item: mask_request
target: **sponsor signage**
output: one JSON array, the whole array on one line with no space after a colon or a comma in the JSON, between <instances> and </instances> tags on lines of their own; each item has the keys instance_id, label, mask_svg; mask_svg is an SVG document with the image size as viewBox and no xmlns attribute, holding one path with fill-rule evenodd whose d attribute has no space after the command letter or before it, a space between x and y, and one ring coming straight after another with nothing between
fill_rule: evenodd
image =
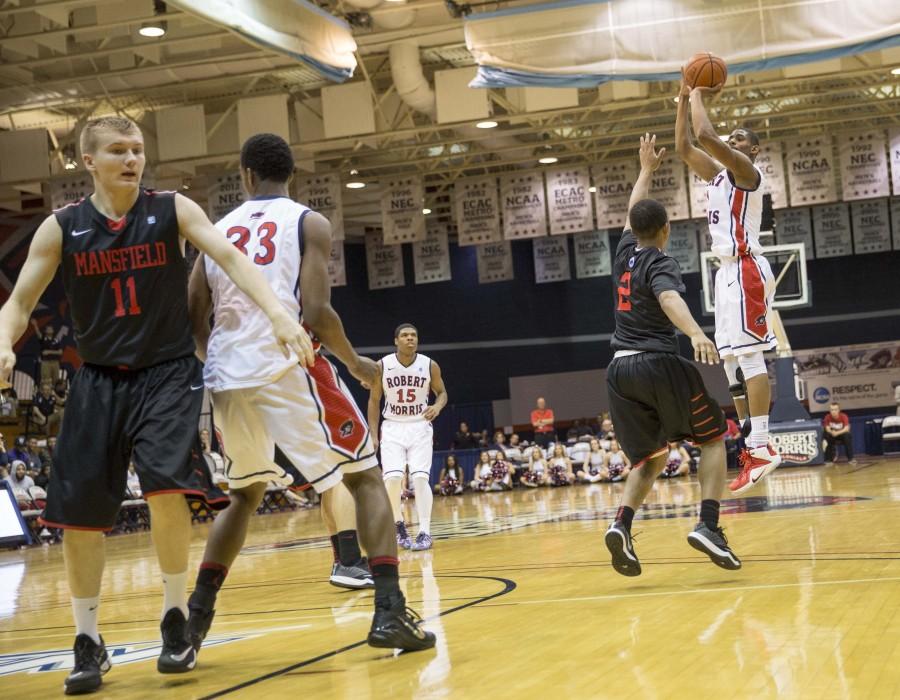
<instances>
[{"instance_id":1,"label":"sponsor signage","mask_svg":"<svg viewBox=\"0 0 900 700\"><path fill-rule=\"evenodd\" d=\"M795 466L821 464L825 460L821 449L822 437L822 425L817 421L811 420L788 423L776 423L770 425L770 441L783 459L783 465Z\"/></svg>"},{"instance_id":2,"label":"sponsor signage","mask_svg":"<svg viewBox=\"0 0 900 700\"><path fill-rule=\"evenodd\" d=\"M832 401L839 403L842 410L862 408L889 407L895 405L892 378L896 379L894 372L867 372L865 373L842 373L838 375L827 375L811 376L806 378L806 391L810 413L823 413L828 411Z\"/></svg>"}]
</instances>

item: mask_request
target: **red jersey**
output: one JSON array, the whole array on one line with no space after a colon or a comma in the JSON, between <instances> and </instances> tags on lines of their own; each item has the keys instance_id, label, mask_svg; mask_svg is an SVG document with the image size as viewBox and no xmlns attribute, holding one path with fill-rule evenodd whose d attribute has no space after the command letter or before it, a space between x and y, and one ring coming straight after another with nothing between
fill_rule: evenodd
<instances>
[{"instance_id":1,"label":"red jersey","mask_svg":"<svg viewBox=\"0 0 900 700\"><path fill-rule=\"evenodd\" d=\"M849 417L841 411L836 418L829 412L825 416L823 420L823 425L824 427L833 431L840 431L845 427L849 427Z\"/></svg>"},{"instance_id":2,"label":"red jersey","mask_svg":"<svg viewBox=\"0 0 900 700\"><path fill-rule=\"evenodd\" d=\"M550 423L549 425L543 425L535 428L535 432L540 433L549 432L553 430L554 415L552 409L536 409L531 412L531 422L534 426L538 421L549 419Z\"/></svg>"}]
</instances>

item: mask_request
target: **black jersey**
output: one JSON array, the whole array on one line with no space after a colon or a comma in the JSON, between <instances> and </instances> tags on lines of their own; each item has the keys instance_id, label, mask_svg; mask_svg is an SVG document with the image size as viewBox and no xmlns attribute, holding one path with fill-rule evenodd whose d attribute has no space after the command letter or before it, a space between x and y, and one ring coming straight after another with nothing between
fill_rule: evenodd
<instances>
[{"instance_id":1,"label":"black jersey","mask_svg":"<svg viewBox=\"0 0 900 700\"><path fill-rule=\"evenodd\" d=\"M127 368L143 368L192 354L195 348L189 323L187 301L187 272L180 247L174 193L141 190L136 202L122 220L111 220L97 210L89 198L56 211L55 215L62 230L62 262L63 280L72 315L78 349L83 360L91 364Z\"/></svg>"},{"instance_id":2,"label":"black jersey","mask_svg":"<svg viewBox=\"0 0 900 700\"><path fill-rule=\"evenodd\" d=\"M673 325L661 308L657 297L664 291L671 290L683 294L685 290L678 263L659 249L654 247L640 248L636 237L631 230L625 230L616 250L613 265L613 279L616 285L615 330L611 343L612 350L629 350L678 353L678 346Z\"/></svg>"}]
</instances>

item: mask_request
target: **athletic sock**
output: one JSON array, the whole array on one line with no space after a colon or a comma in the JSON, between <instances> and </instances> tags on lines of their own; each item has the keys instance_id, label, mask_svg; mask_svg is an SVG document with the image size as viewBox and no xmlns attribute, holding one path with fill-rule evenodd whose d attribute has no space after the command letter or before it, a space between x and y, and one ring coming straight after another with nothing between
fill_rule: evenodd
<instances>
[{"instance_id":1,"label":"athletic sock","mask_svg":"<svg viewBox=\"0 0 900 700\"><path fill-rule=\"evenodd\" d=\"M335 534L330 536L330 540L333 554L333 559L334 563L340 562L340 557L339 534Z\"/></svg>"},{"instance_id":2,"label":"athletic sock","mask_svg":"<svg viewBox=\"0 0 900 700\"><path fill-rule=\"evenodd\" d=\"M345 566L351 566L358 563L362 557L359 545L357 533L355 530L346 530L337 533L338 543L338 555L340 563Z\"/></svg>"},{"instance_id":3,"label":"athletic sock","mask_svg":"<svg viewBox=\"0 0 900 700\"><path fill-rule=\"evenodd\" d=\"M700 516L699 520L712 530L716 530L718 526L720 507L720 502L712 499L705 499L701 501Z\"/></svg>"},{"instance_id":4,"label":"athletic sock","mask_svg":"<svg viewBox=\"0 0 900 700\"><path fill-rule=\"evenodd\" d=\"M375 587L375 602L376 608L388 609L393 607L399 600L406 604L399 586L399 559L391 556L372 557L369 561Z\"/></svg>"},{"instance_id":5,"label":"athletic sock","mask_svg":"<svg viewBox=\"0 0 900 700\"><path fill-rule=\"evenodd\" d=\"M88 598L71 598L71 603L76 629L76 635L83 634L87 634L95 643L100 644L100 637L98 629L98 618L99 596Z\"/></svg>"},{"instance_id":6,"label":"athletic sock","mask_svg":"<svg viewBox=\"0 0 900 700\"><path fill-rule=\"evenodd\" d=\"M746 440L747 446L751 449L767 446L769 438L769 426L768 428L769 418L767 414L762 416L751 416L751 431Z\"/></svg>"},{"instance_id":7,"label":"athletic sock","mask_svg":"<svg viewBox=\"0 0 900 700\"><path fill-rule=\"evenodd\" d=\"M430 525L433 502L433 495L427 478L421 477L415 477L414 481L416 497L416 506L419 523L419 532L422 533L430 534Z\"/></svg>"},{"instance_id":8,"label":"athletic sock","mask_svg":"<svg viewBox=\"0 0 900 700\"><path fill-rule=\"evenodd\" d=\"M198 604L205 609L213 609L217 594L224 582L229 570L223 565L213 562L202 562L200 567L191 599L191 603Z\"/></svg>"},{"instance_id":9,"label":"athletic sock","mask_svg":"<svg viewBox=\"0 0 900 700\"><path fill-rule=\"evenodd\" d=\"M189 613L187 605L187 593L186 589L187 575L187 571L176 574L163 573L162 577L164 596L164 601L161 618L170 610L177 607L184 615L186 620Z\"/></svg>"},{"instance_id":10,"label":"athletic sock","mask_svg":"<svg viewBox=\"0 0 900 700\"><path fill-rule=\"evenodd\" d=\"M622 506L617 510L616 522L622 524L626 530L630 532L633 520L635 514L635 510L628 506Z\"/></svg>"}]
</instances>

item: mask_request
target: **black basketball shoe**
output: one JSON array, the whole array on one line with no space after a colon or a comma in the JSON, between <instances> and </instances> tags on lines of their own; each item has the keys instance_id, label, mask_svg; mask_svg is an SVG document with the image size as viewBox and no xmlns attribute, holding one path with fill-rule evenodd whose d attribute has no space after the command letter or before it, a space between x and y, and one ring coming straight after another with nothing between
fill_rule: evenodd
<instances>
[{"instance_id":1,"label":"black basketball shoe","mask_svg":"<svg viewBox=\"0 0 900 700\"><path fill-rule=\"evenodd\" d=\"M371 628L367 640L371 647L399 649L406 651L414 651L428 649L435 645L436 638L434 634L425 630L421 626L422 620L419 615L405 605L405 600L402 596L391 602L390 607L377 605Z\"/></svg>"},{"instance_id":2,"label":"black basketball shoe","mask_svg":"<svg viewBox=\"0 0 900 700\"><path fill-rule=\"evenodd\" d=\"M88 634L80 634L76 637L73 649L74 657L74 667L65 680L65 694L70 695L90 693L98 689L102 683L102 675L110 670L111 664L102 637L98 645Z\"/></svg>"},{"instance_id":3,"label":"black basketball shoe","mask_svg":"<svg viewBox=\"0 0 900 700\"><path fill-rule=\"evenodd\" d=\"M722 528L711 529L701 521L688 536L688 541L691 546L707 555L716 565L729 570L739 570L742 565L740 560L729 547Z\"/></svg>"},{"instance_id":4,"label":"black basketball shoe","mask_svg":"<svg viewBox=\"0 0 900 700\"><path fill-rule=\"evenodd\" d=\"M605 536L605 543L612 556L612 565L617 572L626 576L637 576L641 574L641 565L634 551L630 532L620 522L613 522L608 529Z\"/></svg>"},{"instance_id":5,"label":"black basketball shoe","mask_svg":"<svg viewBox=\"0 0 900 700\"><path fill-rule=\"evenodd\" d=\"M215 596L211 600L196 588L188 600L189 615L187 626L188 639L196 653L199 651L208 633L215 615Z\"/></svg>"},{"instance_id":6,"label":"black basketball shoe","mask_svg":"<svg viewBox=\"0 0 900 700\"><path fill-rule=\"evenodd\" d=\"M197 654L188 638L186 621L183 613L178 608L172 608L166 612L160 627L163 641L162 650L158 659L157 668L160 673L183 673L192 670L196 664Z\"/></svg>"}]
</instances>

